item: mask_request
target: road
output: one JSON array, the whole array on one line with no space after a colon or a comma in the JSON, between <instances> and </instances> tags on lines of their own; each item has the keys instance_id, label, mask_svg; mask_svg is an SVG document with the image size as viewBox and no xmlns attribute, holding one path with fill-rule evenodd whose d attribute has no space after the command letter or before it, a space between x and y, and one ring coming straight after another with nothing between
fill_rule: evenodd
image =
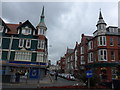
<instances>
[{"instance_id":1,"label":"road","mask_svg":"<svg viewBox=\"0 0 120 90\"><path fill-rule=\"evenodd\" d=\"M50 88L46 88L44 89L40 87L49 87L58 86L56 87L63 86L72 86L78 83L80 84L78 85L82 85L83 84L78 81L72 81L68 80L58 77L58 80L54 80L54 77L52 76L49 76L45 77L42 81L41 79L39 83L38 84L38 80L32 80L30 81L29 79L28 83L23 82L17 83L11 84L13 83L3 83L2 86L3 89L1 90L11 90L12 87L12 90L21 90L21 88L27 88L25 89L29 88L29 90L50 90ZM68 90L66 87L65 89L63 88L59 89L58 87L57 90ZM89 90L87 89L76 89L79 90ZM69 90L77 90L75 89L70 89L69 87ZM93 89L95 90L101 90L101 89ZM54 90L56 90L56 88L51 89ZM105 89L106 90L111 90L109 89ZM92 89L88 89L91 90L92 90ZM103 89L102 90L105 90Z\"/></svg>"},{"instance_id":2,"label":"road","mask_svg":"<svg viewBox=\"0 0 120 90\"><path fill-rule=\"evenodd\" d=\"M58 77L58 80L54 80L54 77L52 76L48 76L44 78L44 79L39 81L39 82L38 84L38 80L28 80L26 84L26 80L21 80L20 83L4 83L2 84L2 88L33 88L42 87L49 86L47 87L52 86L62 86L73 85L79 82L77 81L72 81L68 80Z\"/></svg>"}]
</instances>

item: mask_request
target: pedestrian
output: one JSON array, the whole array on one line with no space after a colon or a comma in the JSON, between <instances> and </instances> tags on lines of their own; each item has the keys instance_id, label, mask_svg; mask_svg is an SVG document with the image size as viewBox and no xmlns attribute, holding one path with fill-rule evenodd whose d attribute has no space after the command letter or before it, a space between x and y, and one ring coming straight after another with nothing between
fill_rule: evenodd
<instances>
[{"instance_id":1,"label":"pedestrian","mask_svg":"<svg viewBox=\"0 0 120 90\"><path fill-rule=\"evenodd\" d=\"M11 83L15 82L15 73L13 69L12 69L10 73L11 76L10 81Z\"/></svg>"},{"instance_id":2,"label":"pedestrian","mask_svg":"<svg viewBox=\"0 0 120 90\"><path fill-rule=\"evenodd\" d=\"M20 73L18 71L16 74L16 81L15 79L16 83L19 83L20 79Z\"/></svg>"},{"instance_id":3,"label":"pedestrian","mask_svg":"<svg viewBox=\"0 0 120 90\"><path fill-rule=\"evenodd\" d=\"M55 73L55 80L57 80L58 74L57 70Z\"/></svg>"}]
</instances>

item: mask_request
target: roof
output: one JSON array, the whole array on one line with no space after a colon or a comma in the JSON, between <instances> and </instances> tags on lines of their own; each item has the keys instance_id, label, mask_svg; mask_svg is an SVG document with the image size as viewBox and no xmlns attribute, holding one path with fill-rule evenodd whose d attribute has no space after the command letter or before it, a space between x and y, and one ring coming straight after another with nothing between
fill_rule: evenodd
<instances>
[{"instance_id":1,"label":"roof","mask_svg":"<svg viewBox=\"0 0 120 90\"><path fill-rule=\"evenodd\" d=\"M74 51L74 49L71 49L67 48L67 53L73 53Z\"/></svg>"},{"instance_id":2,"label":"roof","mask_svg":"<svg viewBox=\"0 0 120 90\"><path fill-rule=\"evenodd\" d=\"M9 29L10 29L10 33L17 33L17 29L19 25L20 27L20 24L6 24Z\"/></svg>"}]
</instances>

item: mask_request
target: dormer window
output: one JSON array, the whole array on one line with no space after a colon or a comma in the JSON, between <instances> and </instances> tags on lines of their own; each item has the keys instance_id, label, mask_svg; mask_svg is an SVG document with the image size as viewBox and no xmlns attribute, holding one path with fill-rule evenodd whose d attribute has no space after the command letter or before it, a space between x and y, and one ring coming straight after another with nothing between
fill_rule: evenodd
<instances>
[{"instance_id":1,"label":"dormer window","mask_svg":"<svg viewBox=\"0 0 120 90\"><path fill-rule=\"evenodd\" d=\"M22 28L22 34L28 35L31 34L31 28L30 28L26 26L25 28Z\"/></svg>"},{"instance_id":2,"label":"dormer window","mask_svg":"<svg viewBox=\"0 0 120 90\"><path fill-rule=\"evenodd\" d=\"M0 48L2 45L2 37L0 37Z\"/></svg>"},{"instance_id":3,"label":"dormer window","mask_svg":"<svg viewBox=\"0 0 120 90\"><path fill-rule=\"evenodd\" d=\"M3 32L4 27L0 25L0 32Z\"/></svg>"},{"instance_id":4,"label":"dormer window","mask_svg":"<svg viewBox=\"0 0 120 90\"><path fill-rule=\"evenodd\" d=\"M9 32L8 31L7 27L5 30L5 33Z\"/></svg>"}]
</instances>

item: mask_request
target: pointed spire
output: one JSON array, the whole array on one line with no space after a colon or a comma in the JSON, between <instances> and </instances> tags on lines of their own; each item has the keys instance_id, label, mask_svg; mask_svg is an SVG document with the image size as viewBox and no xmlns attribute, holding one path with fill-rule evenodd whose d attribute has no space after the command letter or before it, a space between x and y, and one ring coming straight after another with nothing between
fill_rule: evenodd
<instances>
[{"instance_id":1,"label":"pointed spire","mask_svg":"<svg viewBox=\"0 0 120 90\"><path fill-rule=\"evenodd\" d=\"M103 19L101 11L101 7L100 10L99 19Z\"/></svg>"},{"instance_id":2,"label":"pointed spire","mask_svg":"<svg viewBox=\"0 0 120 90\"><path fill-rule=\"evenodd\" d=\"M41 15L39 25L38 23L37 27L42 27L40 26L47 28L44 21L44 6L43 6Z\"/></svg>"},{"instance_id":3,"label":"pointed spire","mask_svg":"<svg viewBox=\"0 0 120 90\"><path fill-rule=\"evenodd\" d=\"M102 24L103 24L107 25L104 20L102 16L101 10L100 8L99 19L97 23L97 25Z\"/></svg>"},{"instance_id":4,"label":"pointed spire","mask_svg":"<svg viewBox=\"0 0 120 90\"><path fill-rule=\"evenodd\" d=\"M44 18L44 5L43 7L41 17L42 18Z\"/></svg>"},{"instance_id":5,"label":"pointed spire","mask_svg":"<svg viewBox=\"0 0 120 90\"><path fill-rule=\"evenodd\" d=\"M43 6L41 15L40 22L44 22L44 6Z\"/></svg>"}]
</instances>

